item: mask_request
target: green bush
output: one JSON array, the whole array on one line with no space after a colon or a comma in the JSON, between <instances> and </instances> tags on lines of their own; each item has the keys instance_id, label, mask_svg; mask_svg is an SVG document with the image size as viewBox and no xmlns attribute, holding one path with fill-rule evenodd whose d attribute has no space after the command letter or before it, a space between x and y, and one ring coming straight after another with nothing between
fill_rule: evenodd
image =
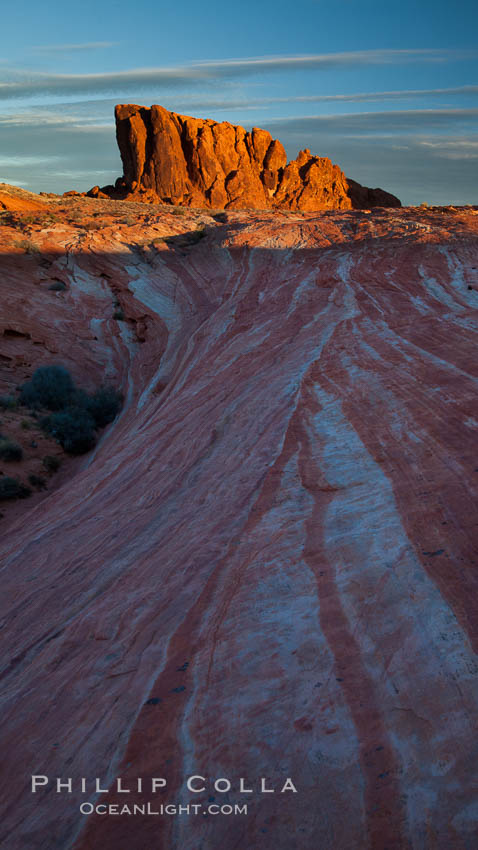
<instances>
[{"instance_id":1,"label":"green bush","mask_svg":"<svg viewBox=\"0 0 478 850\"><path fill-rule=\"evenodd\" d=\"M90 450L96 444L95 421L86 410L80 407L70 407L54 413L40 421L42 428L56 438L66 452L73 454L81 454Z\"/></svg>"},{"instance_id":2,"label":"green bush","mask_svg":"<svg viewBox=\"0 0 478 850\"><path fill-rule=\"evenodd\" d=\"M36 370L31 379L22 386L20 396L21 403L33 408L46 408L53 411L58 411L66 407L70 402L75 390L73 381L67 369L62 366L45 366Z\"/></svg>"},{"instance_id":3,"label":"green bush","mask_svg":"<svg viewBox=\"0 0 478 850\"><path fill-rule=\"evenodd\" d=\"M0 409L5 410L15 409L17 405L17 401L14 396L8 395L10 396L0 396Z\"/></svg>"},{"instance_id":4,"label":"green bush","mask_svg":"<svg viewBox=\"0 0 478 850\"><path fill-rule=\"evenodd\" d=\"M0 459L7 462L20 461L23 456L23 452L21 446L9 439L0 437Z\"/></svg>"},{"instance_id":5,"label":"green bush","mask_svg":"<svg viewBox=\"0 0 478 850\"><path fill-rule=\"evenodd\" d=\"M31 495L31 490L17 479L6 476L0 476L0 500L12 500L21 498L25 498Z\"/></svg>"},{"instance_id":6,"label":"green bush","mask_svg":"<svg viewBox=\"0 0 478 850\"><path fill-rule=\"evenodd\" d=\"M35 487L39 489L46 489L46 482L44 477L34 474L30 474L28 478L30 484Z\"/></svg>"},{"instance_id":7,"label":"green bush","mask_svg":"<svg viewBox=\"0 0 478 850\"><path fill-rule=\"evenodd\" d=\"M96 428L102 428L113 421L121 408L123 400L122 394L117 391L114 387L108 386L103 386L87 399L87 410L94 420Z\"/></svg>"},{"instance_id":8,"label":"green bush","mask_svg":"<svg viewBox=\"0 0 478 850\"><path fill-rule=\"evenodd\" d=\"M47 471L52 473L57 471L61 465L61 460L56 456L47 455L43 457L42 462L43 465Z\"/></svg>"},{"instance_id":9,"label":"green bush","mask_svg":"<svg viewBox=\"0 0 478 850\"><path fill-rule=\"evenodd\" d=\"M91 395L76 387L68 371L62 366L40 367L28 382L20 388L20 401L34 408L42 408L51 412L42 418L40 424L43 430L57 439L64 449L71 454L81 454L90 450L96 443L96 430L104 427L115 418L122 405L122 395L112 386L102 386ZM43 459L44 466L50 471L56 470L51 464L56 462L56 458L49 456L51 460Z\"/></svg>"}]
</instances>

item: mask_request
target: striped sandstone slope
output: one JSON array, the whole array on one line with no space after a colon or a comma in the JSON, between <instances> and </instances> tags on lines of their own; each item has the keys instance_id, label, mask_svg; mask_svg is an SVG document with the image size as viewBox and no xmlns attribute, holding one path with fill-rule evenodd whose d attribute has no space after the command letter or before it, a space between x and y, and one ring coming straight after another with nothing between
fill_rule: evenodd
<instances>
[{"instance_id":1,"label":"striped sandstone slope","mask_svg":"<svg viewBox=\"0 0 478 850\"><path fill-rule=\"evenodd\" d=\"M407 210L310 214L231 212L218 221L202 212L176 216L158 207L84 199L58 206L58 223L30 233L42 253L11 261L14 233L4 227L1 244L4 290L1 321L32 337L21 368L32 371L36 349L44 362L64 362L79 374L107 375L123 385L126 399L121 415L70 479L6 528L0 543L4 644L9 652L2 683L2 758L15 768L3 779L0 839L9 850L199 850L292 850L433 850L468 850L475 845L477 757L474 748L478 708L477 519L477 429L478 218L475 210ZM94 777L110 790L99 802L136 804L248 802L249 816L82 816L79 803L94 800ZM29 793L30 773L73 779L73 793ZM207 791L192 796L183 785L193 773L206 777ZM143 776L144 794L115 792L118 777L126 788ZM63 293L47 293L47 280L60 274L69 287ZM150 796L149 778L166 777L167 793ZM209 782L227 776L234 788L222 797ZM124 323L112 318L112 292L126 314ZM299 792L279 794L286 777L292 777ZM92 210L102 212L102 228L88 228ZM259 794L260 776L276 793ZM254 793L238 794L240 776ZM80 793L79 777L89 777L87 793ZM21 358L20 347L5 356Z\"/></svg>"}]
</instances>

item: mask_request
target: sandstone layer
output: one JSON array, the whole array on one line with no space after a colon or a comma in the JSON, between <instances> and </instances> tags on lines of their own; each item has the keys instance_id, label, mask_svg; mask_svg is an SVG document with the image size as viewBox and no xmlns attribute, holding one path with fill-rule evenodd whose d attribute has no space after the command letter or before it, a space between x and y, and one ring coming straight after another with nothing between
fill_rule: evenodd
<instances>
[{"instance_id":1,"label":"sandstone layer","mask_svg":"<svg viewBox=\"0 0 478 850\"><path fill-rule=\"evenodd\" d=\"M197 207L236 209L258 209L277 208L308 211L327 209L369 208L375 206L400 207L400 200L380 189L371 190L347 179L339 167L325 157L312 156L308 149L301 151L296 159L288 162L284 146L263 129L254 128L249 133L241 126L180 115L157 105L148 108L135 105L118 105L115 110L117 138L124 169L124 176L113 186L92 190L95 195L126 197Z\"/></svg>"},{"instance_id":2,"label":"sandstone layer","mask_svg":"<svg viewBox=\"0 0 478 850\"><path fill-rule=\"evenodd\" d=\"M29 223L27 236L38 252L26 253L17 244L20 218L12 217L0 230L2 288L0 327L18 332L3 339L4 380L41 362L64 362L82 383L106 375L124 388L125 408L91 455L82 459L75 475L3 530L0 546L4 664L1 695L3 772L1 789L0 843L10 850L232 850L246 848L269 850L469 850L476 844L476 720L478 713L477 436L478 211L445 209L325 213L232 212L215 216L188 210L183 217L156 206L77 199L53 204L57 221ZM249 804L248 816L81 815L79 804L199 804L206 809L214 803ZM73 779L73 793L30 792L31 773ZM192 796L185 788L186 776L204 775L207 791ZM218 795L210 783L219 776L231 779L232 792ZM145 792L116 793L117 778L129 789L143 776ZM150 795L151 777L166 777L167 790ZM298 794L278 794L288 775L297 783ZM275 794L260 794L260 777L266 777ZM60 293L47 288L58 277L67 285ZM94 794L95 777L109 794ZM240 776L253 793L238 793ZM113 317L117 301L125 320Z\"/></svg>"},{"instance_id":3,"label":"sandstone layer","mask_svg":"<svg viewBox=\"0 0 478 850\"><path fill-rule=\"evenodd\" d=\"M46 211L45 204L39 196L34 193L0 182L0 212L10 211L11 212L33 212Z\"/></svg>"}]
</instances>

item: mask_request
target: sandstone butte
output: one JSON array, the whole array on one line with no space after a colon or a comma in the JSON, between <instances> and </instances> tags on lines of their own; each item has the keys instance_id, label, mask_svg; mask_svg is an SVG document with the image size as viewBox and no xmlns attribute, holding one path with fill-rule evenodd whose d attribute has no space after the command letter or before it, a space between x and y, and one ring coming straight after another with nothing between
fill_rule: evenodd
<instances>
[{"instance_id":1,"label":"sandstone butte","mask_svg":"<svg viewBox=\"0 0 478 850\"><path fill-rule=\"evenodd\" d=\"M248 133L243 127L225 122L194 118L171 112L158 105L148 108L135 105L118 105L115 110L117 139L125 173L114 185L90 190L91 196L123 198L198 207L237 209L284 209L308 211L323 209L341 209L402 206L398 198L380 189L369 189L346 177L339 167L325 157L312 156L308 149L302 150L296 159L288 163L284 146L263 129L254 128Z\"/></svg>"},{"instance_id":2,"label":"sandstone butte","mask_svg":"<svg viewBox=\"0 0 478 850\"><path fill-rule=\"evenodd\" d=\"M33 503L27 499L1 521L2 715L1 846L13 850L257 850L470 850L476 846L478 674L477 442L478 210L445 208L306 213L233 211L216 215L190 209L178 217L170 207L88 199L45 199L51 217L4 213L1 219L0 393L10 392L40 364L63 362L88 389L106 377L124 389L125 406L92 452ZM80 803L209 805L211 796L218 802L249 804L248 816L81 815ZM72 794L30 790L30 774L73 779ZM187 776L206 776L207 791L193 796L183 788ZM234 789L222 797L210 785L218 777L229 777ZM144 794L116 792L117 778L129 789L143 776ZM167 777L167 792L150 795L151 777ZM277 793L286 776L294 779L299 793ZM96 776L109 793L95 796L92 785ZM260 776L277 792L258 794ZM254 793L238 794L240 776ZM66 283L64 292L48 289L56 279ZM79 778L88 778L86 794L80 793ZM125 321L113 318L119 302Z\"/></svg>"}]
</instances>

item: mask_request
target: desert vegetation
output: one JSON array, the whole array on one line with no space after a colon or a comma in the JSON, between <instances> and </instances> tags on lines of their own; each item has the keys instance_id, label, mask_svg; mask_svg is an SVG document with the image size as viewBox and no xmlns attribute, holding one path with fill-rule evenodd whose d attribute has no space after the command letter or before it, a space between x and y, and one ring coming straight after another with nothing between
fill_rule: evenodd
<instances>
[{"instance_id":1,"label":"desert vegetation","mask_svg":"<svg viewBox=\"0 0 478 850\"><path fill-rule=\"evenodd\" d=\"M11 500L28 497L31 493L31 489L25 485L18 479L8 476L2 476L0 479L0 500Z\"/></svg>"},{"instance_id":2,"label":"desert vegetation","mask_svg":"<svg viewBox=\"0 0 478 850\"><path fill-rule=\"evenodd\" d=\"M0 432L0 463L8 466L17 464L27 480L21 481L22 476L12 477L0 468L0 502L26 498L33 490L40 491L47 489L47 476L51 476L60 468L61 458L52 453L36 458L35 451L39 449L38 434L55 441L69 454L79 455L92 449L97 441L98 431L113 421L122 405L122 394L112 386L102 386L90 393L77 386L68 370L62 365L39 367L30 379L18 388L18 395L0 396L0 410L6 415L5 430L16 428L17 441ZM32 429L37 432L31 441ZM38 466L28 468L32 462ZM21 438L22 433L26 441Z\"/></svg>"},{"instance_id":3,"label":"desert vegetation","mask_svg":"<svg viewBox=\"0 0 478 850\"><path fill-rule=\"evenodd\" d=\"M32 378L21 386L19 402L33 410L46 409L53 411L62 410L72 402L75 392L75 385L71 376L67 369L62 366L50 366L37 369Z\"/></svg>"},{"instance_id":4,"label":"desert vegetation","mask_svg":"<svg viewBox=\"0 0 478 850\"><path fill-rule=\"evenodd\" d=\"M48 472L53 473L59 469L61 465L61 459L54 455L47 455L43 457L42 462L43 466Z\"/></svg>"},{"instance_id":5,"label":"desert vegetation","mask_svg":"<svg viewBox=\"0 0 478 850\"><path fill-rule=\"evenodd\" d=\"M0 460L11 462L20 461L23 456L23 451L20 445L14 441L0 435Z\"/></svg>"},{"instance_id":6,"label":"desert vegetation","mask_svg":"<svg viewBox=\"0 0 478 850\"><path fill-rule=\"evenodd\" d=\"M0 398L0 410L5 410L3 411L15 409L17 405L17 401L15 397L11 395L2 395Z\"/></svg>"},{"instance_id":7,"label":"desert vegetation","mask_svg":"<svg viewBox=\"0 0 478 850\"><path fill-rule=\"evenodd\" d=\"M21 250L27 254L39 254L40 250L38 246L30 239L21 239L14 242L15 247Z\"/></svg>"},{"instance_id":8,"label":"desert vegetation","mask_svg":"<svg viewBox=\"0 0 478 850\"><path fill-rule=\"evenodd\" d=\"M113 386L103 386L90 394L75 385L72 377L66 368L60 365L41 367L35 371L31 379L21 386L19 399L20 403L28 407L33 411L43 413L39 421L43 430L54 437L68 453L78 455L88 451L96 445L97 431L113 421L122 406L122 395Z\"/></svg>"}]
</instances>

